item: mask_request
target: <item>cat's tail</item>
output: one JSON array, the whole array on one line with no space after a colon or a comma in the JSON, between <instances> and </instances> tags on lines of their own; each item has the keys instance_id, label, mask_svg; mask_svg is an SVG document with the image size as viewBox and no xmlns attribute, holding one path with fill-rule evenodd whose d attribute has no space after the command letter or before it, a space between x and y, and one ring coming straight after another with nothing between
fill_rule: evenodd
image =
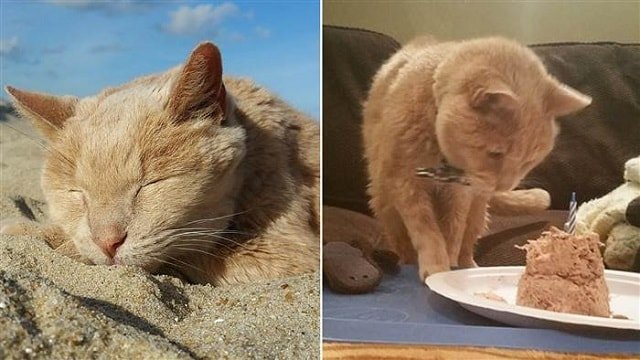
<instances>
[{"instance_id":1,"label":"cat's tail","mask_svg":"<svg viewBox=\"0 0 640 360\"><path fill-rule=\"evenodd\" d=\"M489 212L496 215L511 216L531 214L545 210L550 206L550 196L548 192L539 188L522 190L515 190L495 193L489 203Z\"/></svg>"}]
</instances>

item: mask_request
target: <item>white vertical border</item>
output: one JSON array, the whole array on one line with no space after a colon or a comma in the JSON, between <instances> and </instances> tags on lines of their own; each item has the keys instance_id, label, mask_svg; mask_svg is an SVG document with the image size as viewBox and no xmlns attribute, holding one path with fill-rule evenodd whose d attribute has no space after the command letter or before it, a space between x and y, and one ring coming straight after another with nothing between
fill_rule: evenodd
<instances>
[{"instance_id":1,"label":"white vertical border","mask_svg":"<svg viewBox=\"0 0 640 360\"><path fill-rule=\"evenodd\" d=\"M323 143L324 139L323 134L323 57L323 0L318 0L319 24L319 57L320 65L319 84L320 88L319 95L319 100L320 104L319 111L320 139L319 147L320 181L319 213L320 225L320 242L319 246L320 251L319 260L319 285L318 292L320 297L319 326L319 359L322 359L323 355L323 269L323 197Z\"/></svg>"}]
</instances>

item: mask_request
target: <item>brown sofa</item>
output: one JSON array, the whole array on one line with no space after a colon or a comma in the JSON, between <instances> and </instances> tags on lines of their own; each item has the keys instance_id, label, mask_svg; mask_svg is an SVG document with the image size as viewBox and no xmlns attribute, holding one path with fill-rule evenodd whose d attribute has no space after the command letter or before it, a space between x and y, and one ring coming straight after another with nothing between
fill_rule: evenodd
<instances>
[{"instance_id":1,"label":"brown sofa","mask_svg":"<svg viewBox=\"0 0 640 360\"><path fill-rule=\"evenodd\" d=\"M597 43L564 43L533 45L532 49L542 58L549 71L563 82L593 97L593 105L578 114L559 119L561 131L553 151L547 159L530 173L522 183L522 187L542 187L552 195L552 211L536 216L509 218L495 218L487 235L479 243L475 254L479 265L519 265L524 263L523 253L513 247L538 234L549 224L561 225L566 215L562 210L566 208L571 191L577 192L579 202L602 196L621 184L624 162L640 153L640 44ZM361 103L365 97L372 77L383 62L401 46L398 42L386 35L366 30L328 26L323 27L323 205L347 209L370 216L365 190L366 172L363 160L360 132L361 120ZM324 227L334 226L326 221Z\"/></svg>"}]
</instances>

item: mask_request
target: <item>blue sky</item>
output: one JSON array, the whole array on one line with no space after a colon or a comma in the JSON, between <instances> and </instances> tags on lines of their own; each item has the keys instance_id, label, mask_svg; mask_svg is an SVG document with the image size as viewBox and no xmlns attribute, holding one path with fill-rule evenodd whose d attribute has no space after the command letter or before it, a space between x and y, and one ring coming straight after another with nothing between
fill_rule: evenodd
<instances>
[{"instance_id":1,"label":"blue sky","mask_svg":"<svg viewBox=\"0 0 640 360\"><path fill-rule=\"evenodd\" d=\"M2 87L8 85L36 91L83 96L94 94L102 88L126 82L140 75L163 71L183 61L199 41L212 40L222 51L224 72L229 75L249 77L273 91L297 108L318 119L320 110L319 19L319 1L130 1L62 0L34 1L14 1L0 0L0 66Z\"/></svg>"}]
</instances>

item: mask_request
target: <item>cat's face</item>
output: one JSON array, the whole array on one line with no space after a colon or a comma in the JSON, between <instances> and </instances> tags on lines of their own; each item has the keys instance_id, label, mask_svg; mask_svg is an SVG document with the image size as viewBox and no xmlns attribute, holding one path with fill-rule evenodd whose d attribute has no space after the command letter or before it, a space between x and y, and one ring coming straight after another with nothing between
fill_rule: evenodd
<instances>
[{"instance_id":1,"label":"cat's face","mask_svg":"<svg viewBox=\"0 0 640 360\"><path fill-rule=\"evenodd\" d=\"M165 262L179 265L177 257L191 249L207 250L208 246L186 234L225 228L234 210L233 200L238 181L237 167L244 154L244 130L236 126L222 125L224 118L230 118L224 97L218 95L222 91L220 58L217 49L211 44L203 44L194 51L184 67L175 69L159 76L144 78L86 99L56 98L9 89L22 112L34 119L49 141L42 182L53 222L61 226L72 239L80 254L97 264L132 264L153 271ZM199 76L208 80L198 82Z\"/></svg>"},{"instance_id":2,"label":"cat's face","mask_svg":"<svg viewBox=\"0 0 640 360\"><path fill-rule=\"evenodd\" d=\"M591 102L590 98L560 83L549 75L535 55L525 47L502 40L496 43L470 44L463 56L454 57L437 71L434 89L437 98L438 112L436 122L436 131L440 148L450 164L464 170L473 185L487 191L503 191L513 189L528 172L545 158L552 149L557 131L555 118L582 109Z\"/></svg>"}]
</instances>

